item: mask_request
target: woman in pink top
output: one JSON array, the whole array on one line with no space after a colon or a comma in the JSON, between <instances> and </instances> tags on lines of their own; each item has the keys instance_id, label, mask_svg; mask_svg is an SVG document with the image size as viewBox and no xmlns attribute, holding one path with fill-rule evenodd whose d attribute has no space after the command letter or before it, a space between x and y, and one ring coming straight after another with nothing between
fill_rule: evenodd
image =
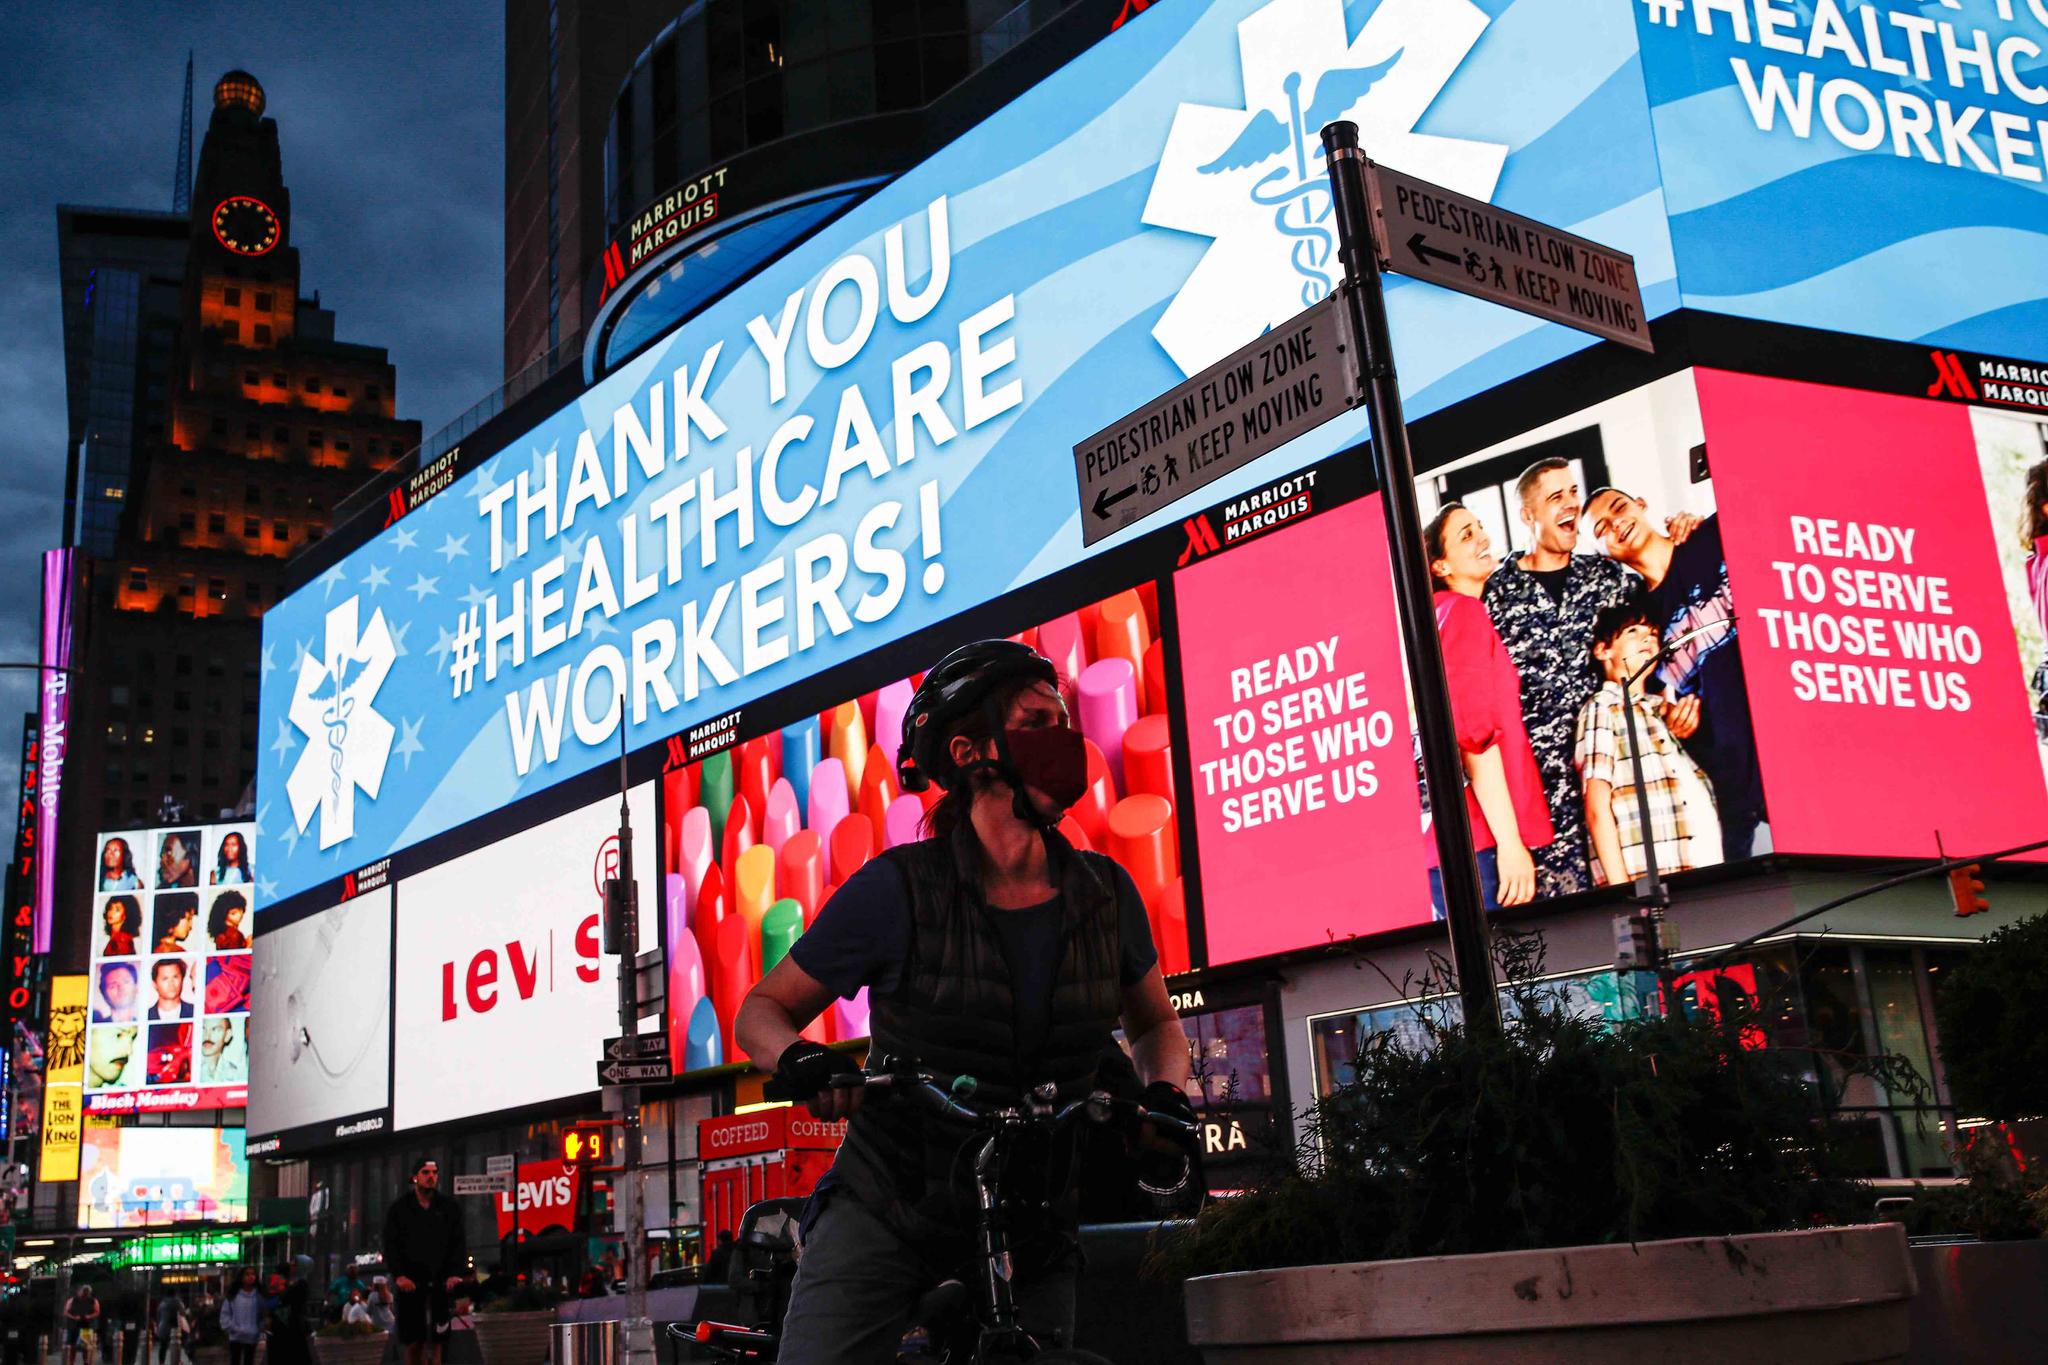
<instances>
[{"instance_id":1,"label":"woman in pink top","mask_svg":"<svg viewBox=\"0 0 2048 1365\"><path fill-rule=\"evenodd\" d=\"M2026 551L2025 570L2032 607L2044 635L2048 637L2048 460L2028 469L2025 485L2025 501L2019 525L2022 548ZM2048 657L2043 657L2031 675L2037 737L2048 743Z\"/></svg>"},{"instance_id":2,"label":"woman in pink top","mask_svg":"<svg viewBox=\"0 0 2048 1365\"><path fill-rule=\"evenodd\" d=\"M1497 565L1487 534L1475 515L1459 503L1445 505L1423 533L1435 587L1435 605L1455 725L1467 782L1467 799L1484 884L1491 861L1498 889L1488 900L1502 906L1524 904L1534 897L1536 874L1531 849L1548 845L1554 837L1543 786L1521 713L1519 676L1479 596L1486 580Z\"/></svg>"}]
</instances>

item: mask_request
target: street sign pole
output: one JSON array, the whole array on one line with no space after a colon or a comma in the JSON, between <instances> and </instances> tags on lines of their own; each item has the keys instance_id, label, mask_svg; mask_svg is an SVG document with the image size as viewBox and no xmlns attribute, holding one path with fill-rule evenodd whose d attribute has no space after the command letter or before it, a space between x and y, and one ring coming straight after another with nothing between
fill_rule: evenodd
<instances>
[{"instance_id":1,"label":"street sign pole","mask_svg":"<svg viewBox=\"0 0 2048 1365\"><path fill-rule=\"evenodd\" d=\"M628 1300L622 1345L626 1365L655 1365L652 1325L648 1316L645 1220L639 1171L641 1142L639 1086L630 1084L621 1091L621 1167L618 1177L617 1196L626 1265ZM626 741L626 717L622 709L619 768L620 814L617 876L606 889L606 914L616 919L619 960L619 998L620 1032L626 1036L639 1032L637 887L633 874Z\"/></svg>"},{"instance_id":2,"label":"street sign pole","mask_svg":"<svg viewBox=\"0 0 2048 1365\"><path fill-rule=\"evenodd\" d=\"M1340 253L1347 277L1344 289L1359 345L1355 359L1367 397L1372 435L1369 452L1386 519L1408 673L1415 700L1424 771L1429 785L1453 963L1467 1028L1475 1035L1497 1034L1501 1027L1486 921L1438 631L1420 519L1414 500L1415 476L1399 391L1365 184L1366 163L1353 122L1335 122L1321 130L1329 166Z\"/></svg>"}]
</instances>

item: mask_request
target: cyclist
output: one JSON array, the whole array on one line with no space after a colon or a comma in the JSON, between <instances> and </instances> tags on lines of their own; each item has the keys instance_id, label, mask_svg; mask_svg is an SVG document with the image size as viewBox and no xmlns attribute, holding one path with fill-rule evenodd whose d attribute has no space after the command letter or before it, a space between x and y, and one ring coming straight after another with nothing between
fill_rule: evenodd
<instances>
[{"instance_id":1,"label":"cyclist","mask_svg":"<svg viewBox=\"0 0 2048 1365\"><path fill-rule=\"evenodd\" d=\"M888 850L845 882L790 952L748 995L735 1020L739 1047L759 1062L775 1058L778 1078L823 1118L852 1120L837 1159L804 1213L800 1264L782 1334L781 1359L812 1364L890 1361L917 1300L971 1254L974 1217L962 1175L970 1134L920 1105L863 1102L863 1090L833 1088L833 1078L857 1070L850 1059L798 1036L831 1001L868 987L872 1052L916 1059L931 1071L977 1078L976 1104L1005 1104L1048 1080L1070 1090L1091 1085L1119 1024L1130 1041L1146 1108L1190 1120L1188 1046L1164 984L1143 906L1129 874L1106 856L1074 851L1055 826L1086 789L1084 740L1071 726L1052 663L1021 643L989 639L954 650L925 675L904 717L898 774L907 792L935 785L945 793L929 815L932 837ZM1046 1343L1072 1337L1077 1215L1056 1152L1035 1163L1050 1207L1036 1225L1013 1225L1014 1286L1024 1326Z\"/></svg>"}]
</instances>

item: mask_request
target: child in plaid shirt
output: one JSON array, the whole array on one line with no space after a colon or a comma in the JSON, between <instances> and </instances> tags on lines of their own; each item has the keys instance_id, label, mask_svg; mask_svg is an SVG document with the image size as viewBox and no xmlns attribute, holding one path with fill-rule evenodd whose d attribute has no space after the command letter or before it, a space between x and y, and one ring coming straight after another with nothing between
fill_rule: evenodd
<instances>
[{"instance_id":1,"label":"child in plaid shirt","mask_svg":"<svg viewBox=\"0 0 2048 1365\"><path fill-rule=\"evenodd\" d=\"M1596 881L1607 885L1631 882L1647 870L1642 812L1637 793L1637 763L1631 758L1626 708L1634 708L1636 735L1642 747L1640 770L1660 874L1720 863L1722 859L1721 831L1710 783L1671 732L1666 709L1697 702L1671 703L1644 695L1640 680L1624 694L1625 685L1656 657L1662 642L1643 602L1634 600L1603 610L1595 620L1591 650L1594 667L1606 680L1580 711L1574 757L1583 785Z\"/></svg>"}]
</instances>

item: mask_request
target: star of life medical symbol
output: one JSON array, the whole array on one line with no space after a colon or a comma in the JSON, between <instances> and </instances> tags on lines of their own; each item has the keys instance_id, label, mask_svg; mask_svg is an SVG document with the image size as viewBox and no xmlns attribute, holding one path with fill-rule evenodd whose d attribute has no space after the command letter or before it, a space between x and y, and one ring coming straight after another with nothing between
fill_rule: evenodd
<instances>
[{"instance_id":1,"label":"star of life medical symbol","mask_svg":"<svg viewBox=\"0 0 2048 1365\"><path fill-rule=\"evenodd\" d=\"M1329 294L1342 274L1319 130L1342 118L1360 125L1362 145L1374 159L1474 197L1490 200L1507 153L1506 145L1414 131L1491 21L1471 0L1383 0L1353 40L1347 39L1343 0L1273 0L1240 22L1237 30L1245 104L1242 109L1183 103L1176 113L1141 220L1215 239L1154 328L1153 336L1185 374L1193 374Z\"/></svg>"},{"instance_id":2,"label":"star of life medical symbol","mask_svg":"<svg viewBox=\"0 0 2048 1365\"><path fill-rule=\"evenodd\" d=\"M320 817L319 848L328 849L354 836L356 791L360 790L373 800L378 794L394 740L394 728L372 705L398 654L381 609L373 612L366 627L359 628L359 597L352 597L326 612L323 650L317 655L309 651L301 661L287 716L307 741L285 784L296 827L303 833L317 810Z\"/></svg>"}]
</instances>

